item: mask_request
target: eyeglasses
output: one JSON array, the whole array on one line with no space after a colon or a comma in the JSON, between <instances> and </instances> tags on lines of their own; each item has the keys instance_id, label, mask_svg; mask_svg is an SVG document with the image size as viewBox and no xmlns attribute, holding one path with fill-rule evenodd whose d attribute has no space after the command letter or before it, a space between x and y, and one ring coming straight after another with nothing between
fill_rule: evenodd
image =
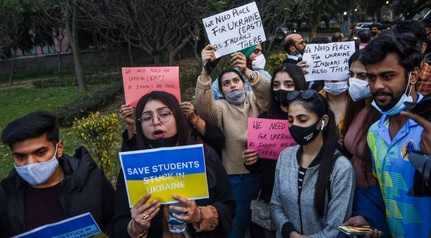
<instances>
[{"instance_id":1,"label":"eyeglasses","mask_svg":"<svg viewBox=\"0 0 431 238\"><path fill-rule=\"evenodd\" d=\"M156 112L152 111L147 111L142 113L142 115L140 119L141 123L146 124L152 123L155 117L154 115L157 114L157 119L158 117L159 122L163 124L169 122L172 117L173 117L173 113L169 108L165 107L164 107L156 110Z\"/></svg>"}]
</instances>

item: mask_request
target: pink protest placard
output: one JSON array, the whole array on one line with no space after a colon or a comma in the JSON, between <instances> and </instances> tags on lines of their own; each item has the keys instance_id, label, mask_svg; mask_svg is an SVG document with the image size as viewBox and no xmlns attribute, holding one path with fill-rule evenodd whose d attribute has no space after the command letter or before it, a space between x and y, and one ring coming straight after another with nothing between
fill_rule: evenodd
<instances>
[{"instance_id":1,"label":"pink protest placard","mask_svg":"<svg viewBox=\"0 0 431 238\"><path fill-rule=\"evenodd\" d=\"M179 66L173 66L171 67L122 67L123 84L125 96L126 104L128 105L135 106L141 97L146 94L153 91L162 91L167 92L173 94L177 98L180 103L181 99L180 93L179 70Z\"/></svg>"},{"instance_id":2,"label":"pink protest placard","mask_svg":"<svg viewBox=\"0 0 431 238\"><path fill-rule=\"evenodd\" d=\"M288 121L286 120L260 119L262 118L248 118L248 126L247 145L249 149L253 149L257 151L259 158L264 159L271 159L275 160L278 159L279 153L285 148L296 144L294 140L291 136L288 129Z\"/></svg>"}]
</instances>

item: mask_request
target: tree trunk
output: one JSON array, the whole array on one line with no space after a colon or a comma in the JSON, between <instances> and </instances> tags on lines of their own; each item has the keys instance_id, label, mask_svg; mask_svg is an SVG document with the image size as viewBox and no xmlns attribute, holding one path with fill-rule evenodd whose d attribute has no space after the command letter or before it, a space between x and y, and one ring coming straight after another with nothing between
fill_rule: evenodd
<instances>
[{"instance_id":1,"label":"tree trunk","mask_svg":"<svg viewBox=\"0 0 431 238\"><path fill-rule=\"evenodd\" d=\"M59 76L60 79L63 80L63 66L62 49L62 40L59 40L59 50L57 52L58 63L57 66L57 72Z\"/></svg>"},{"instance_id":2,"label":"tree trunk","mask_svg":"<svg viewBox=\"0 0 431 238\"><path fill-rule=\"evenodd\" d=\"M131 43L129 38L128 43L128 54L130 66L134 66L134 64L133 53Z\"/></svg>"},{"instance_id":3,"label":"tree trunk","mask_svg":"<svg viewBox=\"0 0 431 238\"><path fill-rule=\"evenodd\" d=\"M12 85L13 83L13 79L15 68L15 59L9 59L10 68L9 75L9 85Z\"/></svg>"},{"instance_id":4,"label":"tree trunk","mask_svg":"<svg viewBox=\"0 0 431 238\"><path fill-rule=\"evenodd\" d=\"M175 47L176 46L172 46L168 47L169 65L173 65L174 64L175 58L178 54L187 44L192 38L192 34L190 34L190 35L182 40L180 44Z\"/></svg>"},{"instance_id":5,"label":"tree trunk","mask_svg":"<svg viewBox=\"0 0 431 238\"><path fill-rule=\"evenodd\" d=\"M57 68L57 72L60 79L63 80L63 61L62 54L60 53L57 54L58 61Z\"/></svg>"},{"instance_id":6,"label":"tree trunk","mask_svg":"<svg viewBox=\"0 0 431 238\"><path fill-rule=\"evenodd\" d=\"M86 89L81 62L80 50L79 47L77 30L76 21L76 5L71 3L67 0L65 11L65 18L66 34L70 41L70 45L71 45L74 64L75 76L78 86L78 91L83 94L86 90Z\"/></svg>"},{"instance_id":7,"label":"tree trunk","mask_svg":"<svg viewBox=\"0 0 431 238\"><path fill-rule=\"evenodd\" d=\"M154 55L153 56L153 63L156 65L160 65L161 57L159 53L158 53Z\"/></svg>"},{"instance_id":8,"label":"tree trunk","mask_svg":"<svg viewBox=\"0 0 431 238\"><path fill-rule=\"evenodd\" d=\"M193 45L193 51L195 60L201 65L202 63L201 58L199 52L198 45L199 47L199 38L197 37L193 37L194 40Z\"/></svg>"},{"instance_id":9,"label":"tree trunk","mask_svg":"<svg viewBox=\"0 0 431 238\"><path fill-rule=\"evenodd\" d=\"M168 55L169 55L168 58L168 62L170 66L174 65L176 53L174 52L169 52Z\"/></svg>"},{"instance_id":10,"label":"tree trunk","mask_svg":"<svg viewBox=\"0 0 431 238\"><path fill-rule=\"evenodd\" d=\"M320 21L320 13L315 12L317 13L313 14L311 21L311 26L310 31L309 40L311 40L317 36L317 32L319 27Z\"/></svg>"}]
</instances>

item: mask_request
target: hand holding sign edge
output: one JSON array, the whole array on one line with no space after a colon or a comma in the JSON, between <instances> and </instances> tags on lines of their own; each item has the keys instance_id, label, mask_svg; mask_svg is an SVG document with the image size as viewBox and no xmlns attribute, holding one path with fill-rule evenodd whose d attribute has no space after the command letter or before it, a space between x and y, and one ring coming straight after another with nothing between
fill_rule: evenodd
<instances>
[{"instance_id":1,"label":"hand holding sign edge","mask_svg":"<svg viewBox=\"0 0 431 238\"><path fill-rule=\"evenodd\" d=\"M159 201L155 200L150 202L151 195L148 194L143 197L135 204L131 210L131 220L128 227L128 233L134 236L136 236L147 233L151 225L151 221L157 214L160 210L160 205Z\"/></svg>"}]
</instances>

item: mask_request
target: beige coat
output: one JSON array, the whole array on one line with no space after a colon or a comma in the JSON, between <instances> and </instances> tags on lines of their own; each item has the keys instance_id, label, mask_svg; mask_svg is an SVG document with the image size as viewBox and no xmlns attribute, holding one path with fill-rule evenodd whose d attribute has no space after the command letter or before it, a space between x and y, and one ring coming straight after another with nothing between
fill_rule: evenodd
<instances>
[{"instance_id":1,"label":"beige coat","mask_svg":"<svg viewBox=\"0 0 431 238\"><path fill-rule=\"evenodd\" d=\"M206 122L217 126L223 131L225 138L225 146L222 152L223 164L226 170L229 175L242 174L246 174L250 172L244 167L244 162L242 158L242 154L246 146L247 138L247 131L248 117L256 117L263 112L269 110L270 94L270 81L266 80L261 80L260 75L251 85L254 92L248 94L243 105L238 106L231 104L224 99L216 100L213 99L211 88L211 77L205 73L201 73L197 81L195 94L196 98L196 109L199 115L203 117Z\"/></svg>"}]
</instances>

